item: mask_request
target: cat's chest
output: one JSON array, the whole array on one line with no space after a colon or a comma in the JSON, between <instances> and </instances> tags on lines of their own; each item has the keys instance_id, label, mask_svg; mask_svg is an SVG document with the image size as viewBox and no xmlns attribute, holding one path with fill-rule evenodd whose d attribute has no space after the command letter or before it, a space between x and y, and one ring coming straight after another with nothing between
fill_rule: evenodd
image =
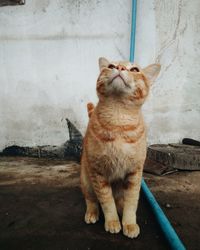
<instances>
[{"instance_id":1,"label":"cat's chest","mask_svg":"<svg viewBox=\"0 0 200 250\"><path fill-rule=\"evenodd\" d=\"M87 138L87 143L86 145L88 158L92 166L96 166L101 173L107 176L110 180L123 179L127 173L137 168L137 162L144 158L144 154L142 152L146 148L145 141L145 127L143 123L142 117L138 118L133 123L133 119L129 121L121 119L122 124L117 121L114 123L109 122L105 122L105 120L101 119L95 114L90 121L86 138Z\"/></svg>"},{"instance_id":2,"label":"cat's chest","mask_svg":"<svg viewBox=\"0 0 200 250\"><path fill-rule=\"evenodd\" d=\"M125 143L112 143L105 145L104 149L101 155L100 156L101 165L105 175L108 177L110 181L113 181L117 179L123 179L126 175L129 172L133 170L136 165L137 158L136 155L136 150L134 150L133 145Z\"/></svg>"},{"instance_id":3,"label":"cat's chest","mask_svg":"<svg viewBox=\"0 0 200 250\"><path fill-rule=\"evenodd\" d=\"M135 143L145 134L145 128L142 116L134 118L130 116L126 115L125 117L117 115L114 116L106 120L104 117L104 119L100 119L100 118L96 113L91 120L89 126L89 132L91 136L92 137L99 142L103 144L105 144L108 142L112 142L114 143L110 146L114 145L114 150L117 151L115 150L122 152L126 151L128 148L132 148L132 146ZM126 152L124 153L129 153L129 150ZM127 145L127 143L132 145ZM122 149L125 148L125 150Z\"/></svg>"}]
</instances>

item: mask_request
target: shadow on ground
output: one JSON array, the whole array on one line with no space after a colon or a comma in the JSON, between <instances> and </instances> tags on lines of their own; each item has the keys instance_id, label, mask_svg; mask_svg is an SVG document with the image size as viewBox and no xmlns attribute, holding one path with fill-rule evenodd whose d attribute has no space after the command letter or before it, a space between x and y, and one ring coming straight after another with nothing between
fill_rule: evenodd
<instances>
[{"instance_id":1,"label":"shadow on ground","mask_svg":"<svg viewBox=\"0 0 200 250\"><path fill-rule=\"evenodd\" d=\"M121 234L113 235L105 232L103 225L104 223L102 215L100 221L94 225L86 225L83 220L85 208L84 200L79 188L79 165L73 162L28 158L0 157L0 222L0 249L4 250L11 249L19 250L37 249L64 250L84 249L88 250L95 249L168 249L166 244L144 199L141 196L138 212L138 221L141 228L141 235L136 239L132 240L125 237Z\"/></svg>"}]
</instances>

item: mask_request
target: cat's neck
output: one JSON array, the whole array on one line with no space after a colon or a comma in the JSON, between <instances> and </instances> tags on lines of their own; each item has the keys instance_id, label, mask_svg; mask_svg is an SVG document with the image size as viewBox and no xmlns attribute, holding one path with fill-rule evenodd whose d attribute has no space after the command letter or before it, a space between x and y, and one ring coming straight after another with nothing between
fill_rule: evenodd
<instances>
[{"instance_id":1,"label":"cat's neck","mask_svg":"<svg viewBox=\"0 0 200 250\"><path fill-rule=\"evenodd\" d=\"M95 111L100 120L101 120L108 124L113 125L126 125L130 124L133 125L137 125L143 119L141 111L141 107L135 106L131 103L129 103L125 100L121 98L113 98L109 97L111 98L105 98L104 100L100 100L96 107Z\"/></svg>"}]
</instances>

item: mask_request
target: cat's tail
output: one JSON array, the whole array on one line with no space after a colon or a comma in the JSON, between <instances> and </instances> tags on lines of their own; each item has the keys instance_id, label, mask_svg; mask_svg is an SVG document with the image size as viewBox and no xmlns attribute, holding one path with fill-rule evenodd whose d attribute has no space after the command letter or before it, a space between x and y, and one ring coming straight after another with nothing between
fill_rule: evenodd
<instances>
[{"instance_id":1,"label":"cat's tail","mask_svg":"<svg viewBox=\"0 0 200 250\"><path fill-rule=\"evenodd\" d=\"M87 109L89 118L90 118L95 108L94 104L92 103L88 103L87 105Z\"/></svg>"}]
</instances>

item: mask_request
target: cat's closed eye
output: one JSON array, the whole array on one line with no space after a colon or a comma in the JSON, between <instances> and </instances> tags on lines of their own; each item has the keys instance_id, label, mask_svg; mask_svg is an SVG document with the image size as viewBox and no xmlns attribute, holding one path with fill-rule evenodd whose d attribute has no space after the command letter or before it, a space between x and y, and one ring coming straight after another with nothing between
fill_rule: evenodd
<instances>
[{"instance_id":1,"label":"cat's closed eye","mask_svg":"<svg viewBox=\"0 0 200 250\"><path fill-rule=\"evenodd\" d=\"M111 64L109 64L108 67L110 69L116 68L115 65Z\"/></svg>"},{"instance_id":2,"label":"cat's closed eye","mask_svg":"<svg viewBox=\"0 0 200 250\"><path fill-rule=\"evenodd\" d=\"M132 72L140 72L140 71L138 67L133 67L129 70Z\"/></svg>"}]
</instances>

